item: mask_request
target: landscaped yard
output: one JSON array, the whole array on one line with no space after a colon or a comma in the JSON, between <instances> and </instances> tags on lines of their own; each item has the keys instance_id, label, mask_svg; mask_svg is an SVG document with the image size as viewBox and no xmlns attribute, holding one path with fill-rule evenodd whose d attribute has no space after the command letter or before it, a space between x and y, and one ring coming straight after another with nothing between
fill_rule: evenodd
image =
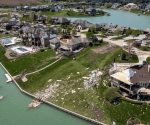
<instances>
[{"instance_id":1,"label":"landscaped yard","mask_svg":"<svg viewBox=\"0 0 150 125\"><path fill-rule=\"evenodd\" d=\"M108 124L111 124L113 120L114 121L118 123L116 124L122 125L126 124L126 121L131 117L137 117L144 121L150 122L146 115L150 112L149 108L144 115L142 112L144 110L145 112L144 106L138 105L132 105L131 103L124 101L120 104L116 106L110 104L110 103L106 102L104 98L105 98L104 94L108 87L104 87L103 83L109 85L109 80L108 73L109 65L115 60L120 62L121 60L120 56L122 52L123 51L119 48L115 48L112 52L101 54L97 54L92 51L93 47L91 48L84 49L81 53L78 53L75 59L64 58L55 64L48 68L40 72L35 74L28 77L28 81L25 83L19 82L22 88L28 91L33 93L40 89L45 87L50 84L55 84L55 83L59 84L58 90L57 91L52 98L49 99L49 101L66 108L84 115L104 122ZM84 77L88 76L90 71L94 70L95 69L100 69L103 73L98 85L88 90L84 88L83 80L83 76ZM132 59L128 61L130 62L137 62L136 58L130 58Z\"/></svg>"},{"instance_id":2,"label":"landscaped yard","mask_svg":"<svg viewBox=\"0 0 150 125\"><path fill-rule=\"evenodd\" d=\"M82 73L83 75L88 73L87 72L86 68L89 68L87 69L92 70L98 68L102 69L102 70L107 67L104 66L107 66L113 62L115 57L118 60L120 60L120 56L119 55L122 50L120 48L116 48L113 52L109 53L101 54L92 53L94 52L89 48L86 49L77 55L75 60L69 59L67 58L63 59L50 67L36 74L29 76L29 81L26 83L20 85L22 86L29 91L33 92L48 84L48 82L46 82L50 79L57 80L63 79L72 73L73 75L73 76L78 72L80 72L80 76Z\"/></svg>"},{"instance_id":3,"label":"landscaped yard","mask_svg":"<svg viewBox=\"0 0 150 125\"><path fill-rule=\"evenodd\" d=\"M53 57L55 56L55 52L54 51L49 49L43 52L40 51L36 53L23 56L13 60L9 60L4 56L5 50L1 45L0 47L0 62L4 63L3 64L8 70L11 74L12 75L16 75L23 72L29 72L33 71L37 69L39 69L54 61Z\"/></svg>"}]
</instances>

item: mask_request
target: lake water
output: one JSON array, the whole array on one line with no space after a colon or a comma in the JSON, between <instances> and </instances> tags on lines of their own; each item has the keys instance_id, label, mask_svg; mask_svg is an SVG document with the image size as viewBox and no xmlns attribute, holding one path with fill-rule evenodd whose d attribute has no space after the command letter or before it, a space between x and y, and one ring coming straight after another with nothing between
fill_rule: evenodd
<instances>
[{"instance_id":1,"label":"lake water","mask_svg":"<svg viewBox=\"0 0 150 125\"><path fill-rule=\"evenodd\" d=\"M6 73L4 69L0 66L0 95L4 96L4 100L0 100L0 125L95 125L79 118L66 113L56 109L52 107L45 104L43 104L39 107L35 109L30 109L29 110L28 105L32 100L32 98L31 98L20 92L20 91L16 86L15 84L11 83L5 83L6 79L4 74Z\"/></svg>"},{"instance_id":2,"label":"lake water","mask_svg":"<svg viewBox=\"0 0 150 125\"><path fill-rule=\"evenodd\" d=\"M68 18L72 20L70 21L73 21L77 19L81 19L86 20L94 24L104 23L108 23L111 24L109 23L116 24L122 26L126 26L139 29L143 29L150 28L150 16L140 15L139 17L137 14L131 13L127 11L117 10L108 9L104 9L104 11L110 12L111 16L106 16L90 17L82 17L78 18L74 17L69 18L71 17Z\"/></svg>"}]
</instances>

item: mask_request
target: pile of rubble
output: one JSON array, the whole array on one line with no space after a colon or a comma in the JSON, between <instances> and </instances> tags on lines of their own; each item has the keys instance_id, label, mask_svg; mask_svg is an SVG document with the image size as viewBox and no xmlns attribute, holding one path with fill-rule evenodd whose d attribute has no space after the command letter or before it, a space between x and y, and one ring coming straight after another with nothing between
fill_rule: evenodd
<instances>
[{"instance_id":1,"label":"pile of rubble","mask_svg":"<svg viewBox=\"0 0 150 125\"><path fill-rule=\"evenodd\" d=\"M53 95L56 91L59 86L59 84L55 84L47 86L47 88L43 90L36 93L35 96L42 100L46 100L51 97L53 96Z\"/></svg>"},{"instance_id":2,"label":"pile of rubble","mask_svg":"<svg viewBox=\"0 0 150 125\"><path fill-rule=\"evenodd\" d=\"M100 79L100 77L102 74L102 72L98 69L96 70L90 71L89 75L87 76L89 77L81 77L84 79L84 83L85 89L87 89L97 84Z\"/></svg>"}]
</instances>

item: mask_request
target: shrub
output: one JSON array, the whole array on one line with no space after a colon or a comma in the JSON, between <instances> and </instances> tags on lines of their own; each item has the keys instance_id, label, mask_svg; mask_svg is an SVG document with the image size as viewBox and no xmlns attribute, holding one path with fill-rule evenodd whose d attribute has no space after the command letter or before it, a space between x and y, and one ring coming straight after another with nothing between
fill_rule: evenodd
<instances>
[{"instance_id":1,"label":"shrub","mask_svg":"<svg viewBox=\"0 0 150 125\"><path fill-rule=\"evenodd\" d=\"M118 91L118 88L112 87L110 88L109 88L104 92L104 96L107 101L111 102L114 98L119 97L120 97L120 95Z\"/></svg>"},{"instance_id":2,"label":"shrub","mask_svg":"<svg viewBox=\"0 0 150 125\"><path fill-rule=\"evenodd\" d=\"M43 52L46 50L42 49L39 51Z\"/></svg>"}]
</instances>

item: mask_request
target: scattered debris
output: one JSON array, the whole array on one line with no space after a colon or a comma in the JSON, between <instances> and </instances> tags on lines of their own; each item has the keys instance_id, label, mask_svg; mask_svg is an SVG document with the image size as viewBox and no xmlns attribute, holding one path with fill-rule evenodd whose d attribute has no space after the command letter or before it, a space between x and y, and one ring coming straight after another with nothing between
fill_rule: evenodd
<instances>
[{"instance_id":1,"label":"scattered debris","mask_svg":"<svg viewBox=\"0 0 150 125\"><path fill-rule=\"evenodd\" d=\"M56 80L57 82L61 82L63 80Z\"/></svg>"},{"instance_id":2,"label":"scattered debris","mask_svg":"<svg viewBox=\"0 0 150 125\"><path fill-rule=\"evenodd\" d=\"M41 102L38 100L32 100L32 102L27 106L30 108L35 108L39 106L42 102Z\"/></svg>"},{"instance_id":3,"label":"scattered debris","mask_svg":"<svg viewBox=\"0 0 150 125\"><path fill-rule=\"evenodd\" d=\"M71 92L72 94L76 92L77 91L73 90Z\"/></svg>"},{"instance_id":4,"label":"scattered debris","mask_svg":"<svg viewBox=\"0 0 150 125\"><path fill-rule=\"evenodd\" d=\"M101 75L102 75L102 73L99 69L97 70L90 71L90 73L88 77L82 77L84 80L84 85L86 89L87 89L97 84L99 80Z\"/></svg>"},{"instance_id":5,"label":"scattered debris","mask_svg":"<svg viewBox=\"0 0 150 125\"><path fill-rule=\"evenodd\" d=\"M51 97L53 96L53 95L56 91L59 85L60 84L52 84L54 85L50 85L44 90L40 91L35 94L35 96L42 100L46 100Z\"/></svg>"},{"instance_id":6,"label":"scattered debris","mask_svg":"<svg viewBox=\"0 0 150 125\"><path fill-rule=\"evenodd\" d=\"M49 78L48 83L52 82L52 79L50 79Z\"/></svg>"}]
</instances>

